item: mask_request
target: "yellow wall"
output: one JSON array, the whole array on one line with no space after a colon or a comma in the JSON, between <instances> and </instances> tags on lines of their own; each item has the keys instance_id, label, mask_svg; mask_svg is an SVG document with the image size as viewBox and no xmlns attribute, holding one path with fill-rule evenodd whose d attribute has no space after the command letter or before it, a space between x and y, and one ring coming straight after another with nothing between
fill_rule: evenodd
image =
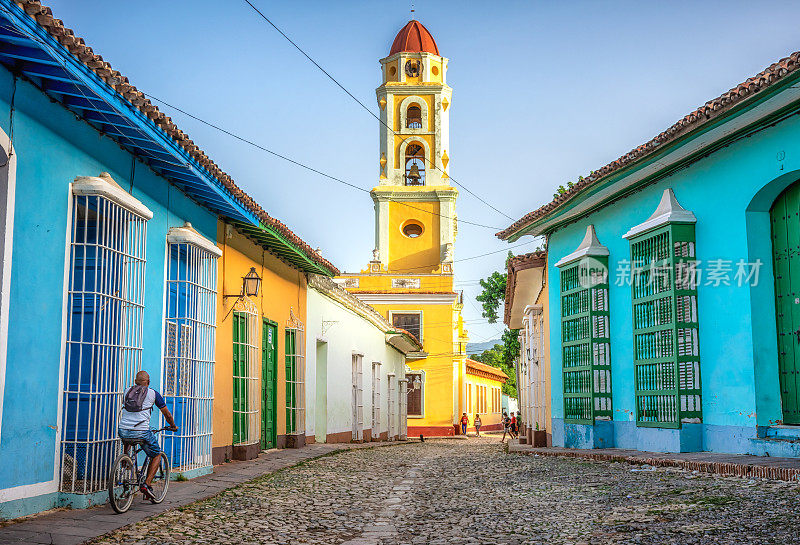
<instances>
[{"instance_id":1,"label":"yellow wall","mask_svg":"<svg viewBox=\"0 0 800 545\"><path fill-rule=\"evenodd\" d=\"M422 128L429 132L434 132L435 114L434 94L426 95L421 94L416 96L421 97L427 106L427 116L428 126ZM394 96L394 127L401 128L401 104L409 95L398 94ZM416 135L411 137L407 135L403 136L397 135L395 141L398 146L396 149L396 157L399 153L399 145L404 139L410 142L414 139L421 138ZM425 139L431 147L432 153L434 150L432 145L433 141L430 137L426 137ZM424 106L420 103L420 107Z\"/></svg>"},{"instance_id":2,"label":"yellow wall","mask_svg":"<svg viewBox=\"0 0 800 545\"><path fill-rule=\"evenodd\" d=\"M464 407L469 417L469 426L474 426L474 418L478 408L477 397L477 386L486 386L486 412L480 412L481 422L483 427L500 424L502 416L502 381L471 374L467 372L466 379L466 384L468 393L467 398L472 402ZM500 390L499 403L494 406L492 398L492 388L496 388Z\"/></svg>"},{"instance_id":3,"label":"yellow wall","mask_svg":"<svg viewBox=\"0 0 800 545\"><path fill-rule=\"evenodd\" d=\"M389 202L389 226L390 234L388 271L407 271L411 274L417 272L421 274L434 272L439 268L441 254L440 249L440 229L439 202L422 202L414 201L410 203L414 208L409 207L402 203L394 202ZM422 234L415 238L409 238L403 234L401 229L407 220L415 220L423 226L424 230Z\"/></svg>"},{"instance_id":4,"label":"yellow wall","mask_svg":"<svg viewBox=\"0 0 800 545\"><path fill-rule=\"evenodd\" d=\"M390 311L401 312L422 311L422 341L424 350L430 356L423 359L407 359L409 369L425 371L425 381L424 418L408 418L408 426L450 426L454 423L453 406L454 361L459 369L465 357L454 352L454 339L458 334L457 323L452 319L454 304L392 305L370 304L388 319L390 319Z\"/></svg>"},{"instance_id":5,"label":"yellow wall","mask_svg":"<svg viewBox=\"0 0 800 545\"><path fill-rule=\"evenodd\" d=\"M233 333L231 309L237 298L223 298L223 295L240 294L242 287L242 279L254 266L262 280L261 289L255 302L259 312L259 320L266 318L278 323L277 398L277 436L285 435L285 360L284 329L290 318L290 308L298 319L306 323L306 279L303 273L287 265L233 229L228 230L223 222L218 223L217 243L223 252L218 265L218 322L216 340L216 361L214 374L215 394L213 416L213 447L232 445L233 399L232 339ZM258 406L258 421L260 426L261 419L259 399ZM261 341L259 334L259 355Z\"/></svg>"}]
</instances>

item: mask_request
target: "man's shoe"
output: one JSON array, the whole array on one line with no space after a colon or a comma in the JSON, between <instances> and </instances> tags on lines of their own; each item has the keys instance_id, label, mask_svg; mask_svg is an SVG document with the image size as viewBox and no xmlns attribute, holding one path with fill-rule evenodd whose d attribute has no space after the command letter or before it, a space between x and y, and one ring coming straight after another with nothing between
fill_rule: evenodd
<instances>
[{"instance_id":1,"label":"man's shoe","mask_svg":"<svg viewBox=\"0 0 800 545\"><path fill-rule=\"evenodd\" d=\"M141 493L142 492L146 499L155 499L155 496L152 490L151 486L150 486L146 484L142 484L140 488Z\"/></svg>"}]
</instances>

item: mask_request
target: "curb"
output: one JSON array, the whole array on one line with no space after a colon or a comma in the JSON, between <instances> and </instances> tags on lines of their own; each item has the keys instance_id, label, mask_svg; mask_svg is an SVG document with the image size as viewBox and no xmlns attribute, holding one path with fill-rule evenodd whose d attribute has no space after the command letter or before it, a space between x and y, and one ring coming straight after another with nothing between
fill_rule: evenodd
<instances>
[{"instance_id":1,"label":"curb","mask_svg":"<svg viewBox=\"0 0 800 545\"><path fill-rule=\"evenodd\" d=\"M724 462L698 461L667 458L654 458L598 453L570 451L559 452L547 451L525 450L509 447L507 451L510 454L518 454L568 458L579 458L599 461L627 463L631 465L648 465L656 467L670 467L710 474L746 478L756 478L780 481L800 482L800 468L792 468Z\"/></svg>"}]
</instances>

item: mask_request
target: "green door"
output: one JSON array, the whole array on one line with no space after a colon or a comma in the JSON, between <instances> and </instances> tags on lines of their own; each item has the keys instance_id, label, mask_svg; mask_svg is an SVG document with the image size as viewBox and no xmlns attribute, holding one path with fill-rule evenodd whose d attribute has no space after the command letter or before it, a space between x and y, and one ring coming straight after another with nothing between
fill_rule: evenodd
<instances>
[{"instance_id":1,"label":"green door","mask_svg":"<svg viewBox=\"0 0 800 545\"><path fill-rule=\"evenodd\" d=\"M261 445L262 449L276 448L276 435L277 427L276 423L277 409L276 397L277 389L277 361L278 357L277 334L277 324L264 318L262 330L262 381L261 412L262 416L261 435Z\"/></svg>"},{"instance_id":2,"label":"green door","mask_svg":"<svg viewBox=\"0 0 800 545\"><path fill-rule=\"evenodd\" d=\"M249 420L248 409L247 389L248 363L248 353L247 348L248 340L247 314L239 312L233 312L233 421L233 444L242 444L247 438Z\"/></svg>"},{"instance_id":3,"label":"green door","mask_svg":"<svg viewBox=\"0 0 800 545\"><path fill-rule=\"evenodd\" d=\"M782 193L775 202L771 211L771 217L776 303L776 319L778 338L778 357L783 419L784 424L800 424L800 183L795 183Z\"/></svg>"}]
</instances>

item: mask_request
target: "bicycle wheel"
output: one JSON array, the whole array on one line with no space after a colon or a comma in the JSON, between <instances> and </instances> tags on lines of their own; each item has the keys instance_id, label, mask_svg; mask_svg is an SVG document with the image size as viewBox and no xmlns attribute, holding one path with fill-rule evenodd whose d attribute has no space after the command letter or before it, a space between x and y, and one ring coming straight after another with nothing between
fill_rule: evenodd
<instances>
[{"instance_id":1,"label":"bicycle wheel","mask_svg":"<svg viewBox=\"0 0 800 545\"><path fill-rule=\"evenodd\" d=\"M163 453L159 453L160 459L160 463L151 485L154 497L150 501L155 504L161 503L166 496L170 478L170 465L167 456Z\"/></svg>"},{"instance_id":2,"label":"bicycle wheel","mask_svg":"<svg viewBox=\"0 0 800 545\"><path fill-rule=\"evenodd\" d=\"M108 479L108 485L109 501L114 511L119 514L126 512L130 507L133 501L135 494L138 490L135 471L135 466L133 460L127 454L122 454L117 456L112 465Z\"/></svg>"}]
</instances>

